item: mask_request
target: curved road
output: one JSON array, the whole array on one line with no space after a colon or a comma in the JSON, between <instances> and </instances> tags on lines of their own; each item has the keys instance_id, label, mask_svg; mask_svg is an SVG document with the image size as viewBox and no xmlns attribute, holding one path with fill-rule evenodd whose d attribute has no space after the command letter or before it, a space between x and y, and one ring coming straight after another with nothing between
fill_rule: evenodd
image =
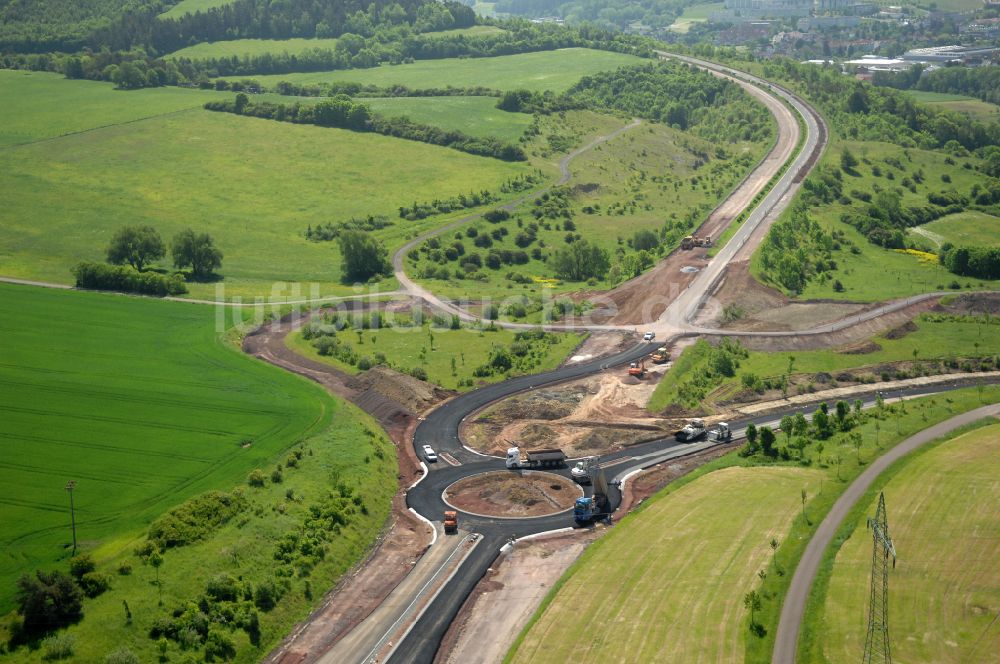
<instances>
[{"instance_id":1,"label":"curved road","mask_svg":"<svg viewBox=\"0 0 1000 664\"><path fill-rule=\"evenodd\" d=\"M504 468L504 460L479 454L463 446L458 432L465 417L496 401L527 390L587 376L646 356L659 343L642 343L614 355L536 375L520 377L457 396L430 413L416 429L413 442L418 455L422 445L430 442L439 453L445 453L461 464L455 467L440 461L407 494L407 505L429 520L440 520L445 505L441 497L443 490L457 479L485 471ZM681 58L734 79L755 96L766 98L771 113L788 115L779 119L779 127L794 133L793 147L798 141L800 127L782 102L775 101L774 92L800 113L806 129L803 147L773 188L742 225L734 237L652 328L672 340L692 332L688 323L736 253L762 236L767 226L783 210L825 146L825 127L817 114L794 95L784 90L762 91L763 82L747 74L702 61ZM461 526L480 534L483 538L449 581L446 591L437 594L389 656L391 662L432 662L442 637L460 607L498 553L499 547L508 539L572 525L572 517L566 513L530 519L488 518L462 513ZM670 439L662 439L602 458L602 464L614 467L612 485L634 470L703 449L702 445L681 445ZM406 253L424 239L476 218L478 214L462 218L445 227L416 238L392 256L397 279L409 293L468 320L471 314L444 302L410 280L404 272ZM561 183L568 180L570 159L615 135L600 139L564 158ZM621 495L612 489L612 509L617 508ZM602 329L624 329L617 326L598 326ZM530 195L508 204L511 208ZM637 120L617 133L637 125Z\"/></svg>"},{"instance_id":2,"label":"curved road","mask_svg":"<svg viewBox=\"0 0 1000 664\"><path fill-rule=\"evenodd\" d=\"M800 629L808 596L823 556L844 519L857 502L869 489L881 473L896 461L918 448L942 437L958 428L982 418L1000 416L1000 404L994 404L963 413L922 431L903 441L878 458L849 486L835 503L810 540L797 566L784 600L775 639L775 646L772 657L772 664L795 664Z\"/></svg>"}]
</instances>

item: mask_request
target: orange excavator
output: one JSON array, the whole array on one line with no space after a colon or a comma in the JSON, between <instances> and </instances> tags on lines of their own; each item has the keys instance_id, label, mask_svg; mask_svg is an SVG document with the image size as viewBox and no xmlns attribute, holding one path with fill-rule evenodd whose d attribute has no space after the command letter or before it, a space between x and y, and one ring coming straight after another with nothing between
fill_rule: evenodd
<instances>
[{"instance_id":1,"label":"orange excavator","mask_svg":"<svg viewBox=\"0 0 1000 664\"><path fill-rule=\"evenodd\" d=\"M644 364L644 360L637 362L631 362L628 371L628 376L633 376L639 378L643 378L646 372Z\"/></svg>"}]
</instances>

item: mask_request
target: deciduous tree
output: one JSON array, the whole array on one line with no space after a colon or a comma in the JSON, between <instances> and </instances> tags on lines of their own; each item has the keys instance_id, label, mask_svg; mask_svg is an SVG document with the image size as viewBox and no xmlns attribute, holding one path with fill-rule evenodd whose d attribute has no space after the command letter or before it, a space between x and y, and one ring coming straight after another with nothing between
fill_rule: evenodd
<instances>
[{"instance_id":1,"label":"deciduous tree","mask_svg":"<svg viewBox=\"0 0 1000 664\"><path fill-rule=\"evenodd\" d=\"M112 238L106 253L108 263L119 265L127 263L140 272L147 264L163 257L166 253L164 243L158 232L151 226L126 226L119 229Z\"/></svg>"},{"instance_id":2,"label":"deciduous tree","mask_svg":"<svg viewBox=\"0 0 1000 664\"><path fill-rule=\"evenodd\" d=\"M182 269L190 267L195 278L204 278L209 276L222 265L223 254L214 244L212 237L206 233L197 234L191 229L186 229L174 237L171 248L174 263L177 268Z\"/></svg>"}]
</instances>

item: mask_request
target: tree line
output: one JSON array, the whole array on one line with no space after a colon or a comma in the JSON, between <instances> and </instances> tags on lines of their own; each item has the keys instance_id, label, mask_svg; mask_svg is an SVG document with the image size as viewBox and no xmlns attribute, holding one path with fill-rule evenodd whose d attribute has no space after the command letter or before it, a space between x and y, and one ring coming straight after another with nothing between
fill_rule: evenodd
<instances>
[{"instance_id":1,"label":"tree line","mask_svg":"<svg viewBox=\"0 0 1000 664\"><path fill-rule=\"evenodd\" d=\"M119 291L161 296L181 294L187 292L183 273L163 274L146 270L150 264L166 256L167 246L157 231L149 226L125 226L115 233L106 250L106 263L87 261L77 264L72 270L79 288ZM180 270L189 269L191 280L205 280L211 278L216 270L221 267L223 255L208 233L197 233L191 229L185 229L174 236L170 246L174 267Z\"/></svg>"},{"instance_id":2,"label":"tree line","mask_svg":"<svg viewBox=\"0 0 1000 664\"><path fill-rule=\"evenodd\" d=\"M447 130L411 121L407 116L385 117L372 112L366 104L354 101L345 95L339 95L333 99L315 104L283 104L267 102L253 102L243 93L239 93L233 101L208 102L203 106L208 110L226 112L286 122L347 129L360 132L370 132L447 147L476 155L496 158L505 161L524 161L528 158L521 147L492 137L472 137L455 130Z\"/></svg>"}]
</instances>

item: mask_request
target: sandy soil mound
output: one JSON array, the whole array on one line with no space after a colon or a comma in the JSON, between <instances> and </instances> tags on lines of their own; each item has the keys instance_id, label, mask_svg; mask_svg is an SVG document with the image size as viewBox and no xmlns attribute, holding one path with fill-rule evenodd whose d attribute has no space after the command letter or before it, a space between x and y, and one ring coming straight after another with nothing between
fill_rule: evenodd
<instances>
[{"instance_id":1,"label":"sandy soil mound","mask_svg":"<svg viewBox=\"0 0 1000 664\"><path fill-rule=\"evenodd\" d=\"M531 471L498 471L477 475L462 479L448 487L444 494L445 501L458 509L476 514L504 517L533 517L554 514L571 508L577 498L583 495L581 488L572 481L552 473Z\"/></svg>"}]
</instances>

